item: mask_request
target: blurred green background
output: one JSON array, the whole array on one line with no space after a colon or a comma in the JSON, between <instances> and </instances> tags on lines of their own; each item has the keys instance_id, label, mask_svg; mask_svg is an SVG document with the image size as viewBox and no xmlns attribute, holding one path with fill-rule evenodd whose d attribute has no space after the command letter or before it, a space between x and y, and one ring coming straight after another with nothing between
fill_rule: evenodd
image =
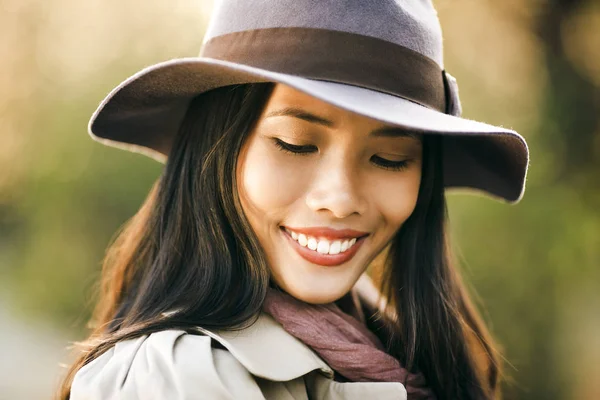
<instances>
[{"instance_id":1,"label":"blurred green background","mask_svg":"<svg viewBox=\"0 0 600 400\"><path fill-rule=\"evenodd\" d=\"M504 351L507 372L513 379L504 386L506 399L600 399L600 2L592 0L436 0L445 36L446 69L459 81L465 117L515 129L525 136L530 145L531 161L525 198L514 207L477 195L449 194L451 227L467 281L477 293L486 319ZM58 364L69 360L65 347L72 341L82 339L104 250L117 229L136 211L163 166L145 157L96 144L86 134L88 119L106 93L132 73L159 60L197 55L213 1L69 0L0 0L0 399L50 398L62 371Z\"/></svg>"}]
</instances>

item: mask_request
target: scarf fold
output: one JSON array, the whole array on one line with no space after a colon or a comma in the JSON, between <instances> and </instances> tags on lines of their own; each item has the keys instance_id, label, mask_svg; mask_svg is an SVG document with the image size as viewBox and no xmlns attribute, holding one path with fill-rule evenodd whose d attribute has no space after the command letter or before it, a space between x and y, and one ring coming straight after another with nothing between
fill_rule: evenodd
<instances>
[{"instance_id":1,"label":"scarf fold","mask_svg":"<svg viewBox=\"0 0 600 400\"><path fill-rule=\"evenodd\" d=\"M270 315L289 333L311 348L334 370L348 380L355 382L400 382L405 386L409 400L435 399L433 392L426 386L424 375L411 373L401 366L398 360L386 352L379 338L362 323L342 310L334 303L315 305L303 302L283 292L269 288L263 307L264 311Z\"/></svg>"}]
</instances>

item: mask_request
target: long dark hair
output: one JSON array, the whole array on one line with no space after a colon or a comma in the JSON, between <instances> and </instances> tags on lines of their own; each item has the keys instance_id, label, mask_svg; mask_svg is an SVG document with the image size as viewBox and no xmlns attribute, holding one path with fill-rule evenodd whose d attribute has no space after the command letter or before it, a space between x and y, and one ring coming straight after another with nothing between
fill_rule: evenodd
<instances>
[{"instance_id":1,"label":"long dark hair","mask_svg":"<svg viewBox=\"0 0 600 400\"><path fill-rule=\"evenodd\" d=\"M236 177L237 157L244 142L253 128L273 89L273 83L256 83L219 88L200 95L191 102L162 174L139 211L126 225L109 249L103 267L100 294L91 324L93 331L87 340L79 344L80 354L69 370L58 395L61 400L69 399L71 382L77 370L99 356L119 341L170 328L191 329L196 326L212 329L238 329L252 323L259 314L269 283L269 271L265 255L242 210L238 196ZM416 209L393 239L383 270L382 293L391 308L390 317L384 317L391 333L386 339L390 352L411 370L420 370L439 399L469 399L492 398L498 383L498 364L489 335L470 303L468 296L450 263L445 243L446 208L441 167L441 137L425 134L422 180ZM483 348L484 359L476 358Z\"/></svg>"},{"instance_id":2,"label":"long dark hair","mask_svg":"<svg viewBox=\"0 0 600 400\"><path fill-rule=\"evenodd\" d=\"M391 335L387 338L388 348L409 370L420 370L439 399L489 399L498 397L499 365L492 339L475 309L451 257L450 245L447 235L447 210L444 190L442 160L443 136L424 135L422 177L416 208L392 240L381 273L381 290L388 303L390 319L385 322Z\"/></svg>"}]
</instances>

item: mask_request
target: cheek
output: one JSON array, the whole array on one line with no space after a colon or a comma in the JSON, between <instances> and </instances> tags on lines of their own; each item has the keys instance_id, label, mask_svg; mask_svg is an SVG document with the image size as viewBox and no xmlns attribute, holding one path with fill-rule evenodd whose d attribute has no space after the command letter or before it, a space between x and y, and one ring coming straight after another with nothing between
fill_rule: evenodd
<instances>
[{"instance_id":1,"label":"cheek","mask_svg":"<svg viewBox=\"0 0 600 400\"><path fill-rule=\"evenodd\" d=\"M386 222L394 230L399 228L413 212L417 201L421 178L420 167L413 170L399 173L397 179L371 179L369 191L372 195L372 203L377 209L380 215Z\"/></svg>"},{"instance_id":2,"label":"cheek","mask_svg":"<svg viewBox=\"0 0 600 400\"><path fill-rule=\"evenodd\" d=\"M287 163L280 157L273 155L273 151L267 148L267 144L251 141L248 145L240 161L239 180L241 187L241 193L251 213L266 215L278 214L298 200L303 195L304 179L300 169Z\"/></svg>"}]
</instances>

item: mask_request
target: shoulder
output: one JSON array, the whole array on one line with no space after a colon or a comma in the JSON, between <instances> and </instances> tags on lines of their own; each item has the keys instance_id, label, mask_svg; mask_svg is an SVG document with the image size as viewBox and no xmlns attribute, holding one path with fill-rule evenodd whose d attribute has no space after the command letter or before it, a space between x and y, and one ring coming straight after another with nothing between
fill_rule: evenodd
<instances>
[{"instance_id":1,"label":"shoulder","mask_svg":"<svg viewBox=\"0 0 600 400\"><path fill-rule=\"evenodd\" d=\"M208 336L190 334L180 330L165 330L118 343L100 356L79 370L76 374L72 385L71 400L94 399L186 399L259 399L263 398L260 389L247 369L227 350L214 347L213 339Z\"/></svg>"}]
</instances>

